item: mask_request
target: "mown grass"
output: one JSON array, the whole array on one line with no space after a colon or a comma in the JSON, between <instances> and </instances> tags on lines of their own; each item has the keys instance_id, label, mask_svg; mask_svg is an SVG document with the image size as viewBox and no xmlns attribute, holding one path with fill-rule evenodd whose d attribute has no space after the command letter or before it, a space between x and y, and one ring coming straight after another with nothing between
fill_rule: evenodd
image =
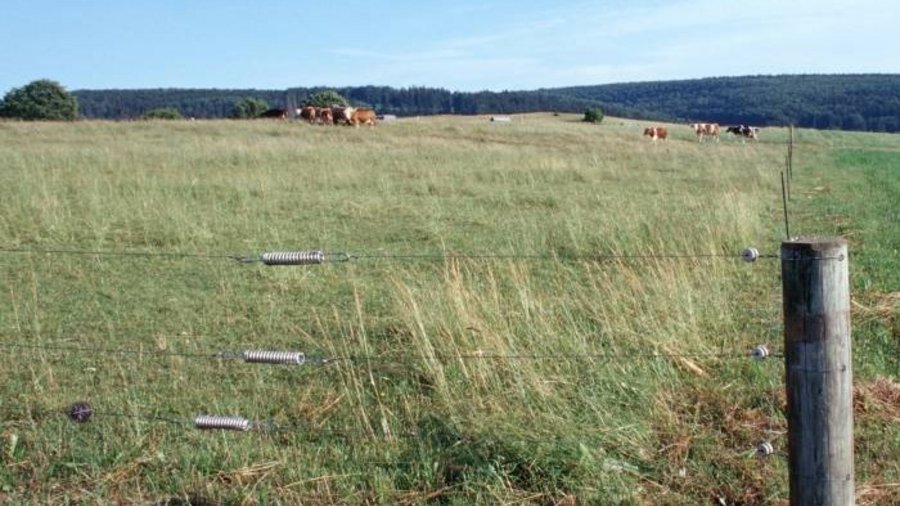
<instances>
[{"instance_id":1,"label":"mown grass","mask_svg":"<svg viewBox=\"0 0 900 506\"><path fill-rule=\"evenodd\" d=\"M350 263L284 268L244 265L228 259L24 253L0 253L0 344L143 350L140 355L1 348L3 453L0 498L15 503L150 503L174 498L199 504L437 503L442 504L699 504L721 497L730 504L773 504L787 497L785 459L755 460L755 443L768 438L785 450L781 365L777 361L755 362L739 357L760 342L778 348L781 339L778 264L702 255L737 255L747 244L774 253L781 238L780 179L785 132L770 128L761 143L696 144L687 128L674 126L670 142L653 144L640 136L643 124L611 118L593 127L564 116L527 115L507 125L492 125L483 118L422 118L366 129L323 128L269 122L0 123L0 247L8 249L247 255L263 251L322 248L360 255ZM879 239L897 226L882 223L882 213L896 213L896 179L880 157L893 137L801 132L792 209L794 230L848 235L827 217L829 206L846 206L847 221L865 241L854 247L854 287L862 298L895 291L896 241ZM883 500L898 477L897 407L889 401L897 373L896 305L885 310L883 305L865 305L863 325L854 320L857 381L862 389L859 422L861 497ZM252 366L229 360L162 355L238 351L249 348L296 349L318 356L358 357L324 366ZM157 418L185 420L200 412L270 420L286 430L245 433L202 432ZM74 424L59 413L77 399L91 402L98 414L87 424ZM590 259L597 255L656 255L685 254L690 258ZM870 159L855 177L845 167Z\"/></svg>"}]
</instances>

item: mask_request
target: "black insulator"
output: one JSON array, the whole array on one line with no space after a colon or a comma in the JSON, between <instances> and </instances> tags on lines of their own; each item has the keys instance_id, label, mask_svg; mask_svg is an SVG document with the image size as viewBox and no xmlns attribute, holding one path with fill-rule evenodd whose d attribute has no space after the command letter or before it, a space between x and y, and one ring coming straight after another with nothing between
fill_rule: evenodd
<instances>
[{"instance_id":1,"label":"black insulator","mask_svg":"<svg viewBox=\"0 0 900 506\"><path fill-rule=\"evenodd\" d=\"M90 420L93 413L91 405L86 402L81 401L72 404L68 409L67 412L68 417L73 421L77 423L84 423Z\"/></svg>"}]
</instances>

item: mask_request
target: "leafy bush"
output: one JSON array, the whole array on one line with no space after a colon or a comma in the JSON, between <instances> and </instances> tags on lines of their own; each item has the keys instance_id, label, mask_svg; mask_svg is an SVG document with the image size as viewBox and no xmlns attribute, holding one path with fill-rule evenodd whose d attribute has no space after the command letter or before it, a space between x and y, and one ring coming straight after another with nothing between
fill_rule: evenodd
<instances>
[{"instance_id":1,"label":"leafy bush","mask_svg":"<svg viewBox=\"0 0 900 506\"><path fill-rule=\"evenodd\" d=\"M334 90L325 90L327 91L318 92L308 97L307 104L319 107L326 107L336 105L344 106L349 105L348 101Z\"/></svg>"},{"instance_id":2,"label":"leafy bush","mask_svg":"<svg viewBox=\"0 0 900 506\"><path fill-rule=\"evenodd\" d=\"M236 103L232 112L231 117L237 119L247 119L258 118L265 112L271 108L268 102L264 100L256 98L243 98Z\"/></svg>"},{"instance_id":3,"label":"leafy bush","mask_svg":"<svg viewBox=\"0 0 900 506\"><path fill-rule=\"evenodd\" d=\"M78 116L78 103L76 98L70 94L57 82L45 79L32 82L21 88L14 88L8 92L0 103L0 117L15 118L25 120L75 120Z\"/></svg>"},{"instance_id":4,"label":"leafy bush","mask_svg":"<svg viewBox=\"0 0 900 506\"><path fill-rule=\"evenodd\" d=\"M157 108L146 112L142 115L142 119L151 119L174 120L184 119L179 110L173 107L168 107L166 108Z\"/></svg>"},{"instance_id":5,"label":"leafy bush","mask_svg":"<svg viewBox=\"0 0 900 506\"><path fill-rule=\"evenodd\" d=\"M585 110L584 117L583 121L593 123L600 123L603 119L604 116L602 111L598 108L589 108Z\"/></svg>"}]
</instances>

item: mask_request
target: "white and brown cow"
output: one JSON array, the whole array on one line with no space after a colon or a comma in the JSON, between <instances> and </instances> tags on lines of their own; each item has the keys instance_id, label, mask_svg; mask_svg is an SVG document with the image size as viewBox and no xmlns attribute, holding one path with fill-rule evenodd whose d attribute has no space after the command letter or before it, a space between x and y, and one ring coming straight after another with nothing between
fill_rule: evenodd
<instances>
[{"instance_id":1,"label":"white and brown cow","mask_svg":"<svg viewBox=\"0 0 900 506\"><path fill-rule=\"evenodd\" d=\"M350 120L352 115L355 110L353 107L346 106L346 107L337 106L333 106L331 109L333 118L333 122L335 125L342 124L350 124Z\"/></svg>"},{"instance_id":2,"label":"white and brown cow","mask_svg":"<svg viewBox=\"0 0 900 506\"><path fill-rule=\"evenodd\" d=\"M349 116L349 124L355 126L364 125L375 126L376 122L376 114L373 108L356 108Z\"/></svg>"},{"instance_id":3,"label":"white and brown cow","mask_svg":"<svg viewBox=\"0 0 900 506\"><path fill-rule=\"evenodd\" d=\"M720 139L720 125L717 123L696 123L691 125L697 137L699 142L703 142L704 137L708 136L714 138L717 143Z\"/></svg>"},{"instance_id":4,"label":"white and brown cow","mask_svg":"<svg viewBox=\"0 0 900 506\"><path fill-rule=\"evenodd\" d=\"M667 140L667 128L659 126L654 127L649 127L645 128L644 132L644 136L649 136L652 141L662 140L665 141Z\"/></svg>"}]
</instances>

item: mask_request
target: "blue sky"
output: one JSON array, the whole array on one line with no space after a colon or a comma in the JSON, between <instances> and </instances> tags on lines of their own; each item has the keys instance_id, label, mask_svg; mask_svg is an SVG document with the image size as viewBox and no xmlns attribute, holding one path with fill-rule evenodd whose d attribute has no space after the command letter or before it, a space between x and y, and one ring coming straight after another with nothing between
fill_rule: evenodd
<instances>
[{"instance_id":1,"label":"blue sky","mask_svg":"<svg viewBox=\"0 0 900 506\"><path fill-rule=\"evenodd\" d=\"M4 0L0 17L0 94L38 78L56 79L69 89L196 87L281 89L293 86L349 86L353 85L432 86L458 90L503 90L734 75L796 73L900 73L899 2L884 0L675 0L541 1L537 0L363 1L312 2L280 0L257 2L229 0Z\"/></svg>"}]
</instances>

